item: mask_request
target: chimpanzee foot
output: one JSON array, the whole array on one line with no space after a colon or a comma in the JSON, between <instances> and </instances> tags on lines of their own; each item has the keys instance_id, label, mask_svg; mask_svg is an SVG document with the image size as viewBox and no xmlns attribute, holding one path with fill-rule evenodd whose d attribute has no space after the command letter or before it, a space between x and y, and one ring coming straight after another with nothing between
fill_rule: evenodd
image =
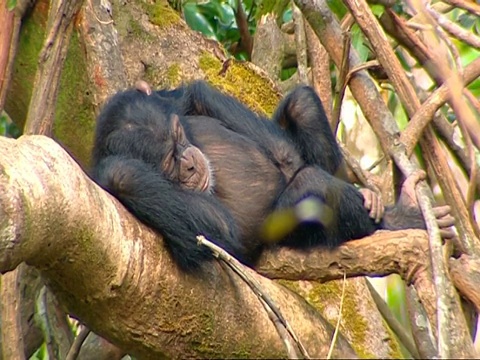
<instances>
[{"instance_id":1,"label":"chimpanzee foot","mask_svg":"<svg viewBox=\"0 0 480 360\"><path fill-rule=\"evenodd\" d=\"M417 197L415 192L415 188L418 182L425 179L426 175L425 171L421 170L416 170L406 178L402 186L399 202L405 207L412 207L419 208Z\"/></svg>"},{"instance_id":2,"label":"chimpanzee foot","mask_svg":"<svg viewBox=\"0 0 480 360\"><path fill-rule=\"evenodd\" d=\"M402 202L403 206L408 207L414 207L419 208L418 201L415 192L415 187L418 182L426 178L426 173L422 170L417 170L409 176L407 178L402 186L402 192L400 196L399 202ZM450 215L451 208L447 205L442 206L433 206L433 212L436 218L440 231L441 237L444 239L451 239L455 237L456 233L452 227L455 223L455 219Z\"/></svg>"}]
</instances>

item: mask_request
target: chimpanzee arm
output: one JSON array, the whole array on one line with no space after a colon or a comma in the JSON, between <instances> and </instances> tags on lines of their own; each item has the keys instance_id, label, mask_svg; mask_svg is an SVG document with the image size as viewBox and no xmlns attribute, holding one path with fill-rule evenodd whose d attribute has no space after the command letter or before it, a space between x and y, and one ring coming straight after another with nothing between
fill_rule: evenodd
<instances>
[{"instance_id":1,"label":"chimpanzee arm","mask_svg":"<svg viewBox=\"0 0 480 360\"><path fill-rule=\"evenodd\" d=\"M162 177L162 175L140 160L116 156L109 156L98 163L94 170L94 180L120 200L127 209L143 222L157 231L163 236L174 259L184 270L194 270L203 262L213 258L209 250L198 246L196 242L196 236L201 234L207 237L241 261L245 261L245 250L238 240L236 225L228 210L214 197L206 194L181 189Z\"/></svg>"},{"instance_id":2,"label":"chimpanzee arm","mask_svg":"<svg viewBox=\"0 0 480 360\"><path fill-rule=\"evenodd\" d=\"M114 155L122 155L136 158L140 158L149 163L159 165L161 160L165 158L169 148L165 143L171 140L171 123L169 115L164 107L166 104L155 102L152 98L141 92L131 90L118 93L109 100L98 116L93 152L93 165L107 156Z\"/></svg>"},{"instance_id":3,"label":"chimpanzee arm","mask_svg":"<svg viewBox=\"0 0 480 360\"><path fill-rule=\"evenodd\" d=\"M426 176L424 172L417 172L408 177L402 187L402 191L398 202L393 206L386 208L384 217L381 223L377 224L371 219L363 205L363 197L354 186L334 177L318 167L308 167L301 170L278 198L276 202L275 210L293 209L292 215L296 217L296 228L282 239L264 239L270 242L279 240L284 244L296 247L306 247L318 245L336 246L346 241L360 238L371 234L378 229L394 230L407 229L426 229L425 224L415 196L415 184ZM447 239L454 237L455 233L451 228L454 224L454 220L449 213L449 206L442 206L433 208L439 226L442 238Z\"/></svg>"},{"instance_id":4,"label":"chimpanzee arm","mask_svg":"<svg viewBox=\"0 0 480 360\"><path fill-rule=\"evenodd\" d=\"M197 81L187 86L184 91L183 100L182 114L195 116L199 115L217 119L226 128L255 142L257 145L265 154L282 172L287 183L297 170L303 166L303 161L295 148L295 145L280 127L273 122L256 114L240 102L231 96L225 95L201 81ZM199 116L198 121L202 121Z\"/></svg>"},{"instance_id":5,"label":"chimpanzee arm","mask_svg":"<svg viewBox=\"0 0 480 360\"><path fill-rule=\"evenodd\" d=\"M311 87L304 86L300 86L293 91L281 102L272 119L282 128L283 128L296 145L304 161L309 165L318 165L329 173L346 180L343 167L343 157L330 126L320 99Z\"/></svg>"},{"instance_id":6,"label":"chimpanzee arm","mask_svg":"<svg viewBox=\"0 0 480 360\"><path fill-rule=\"evenodd\" d=\"M96 139L93 151L93 157L92 161L94 166L102 159L108 156L115 155L119 155L128 157L141 159L145 162L156 167L158 171L162 171L161 166L161 161L166 158L167 146L152 146L152 144L159 144L159 138L154 132L145 127L137 127L132 126L117 129L108 134L109 135L101 139Z\"/></svg>"}]
</instances>

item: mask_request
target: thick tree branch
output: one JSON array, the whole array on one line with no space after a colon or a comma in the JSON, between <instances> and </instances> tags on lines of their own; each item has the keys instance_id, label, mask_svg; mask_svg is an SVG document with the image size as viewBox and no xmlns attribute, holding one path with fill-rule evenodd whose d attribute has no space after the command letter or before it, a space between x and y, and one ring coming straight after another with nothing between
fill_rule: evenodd
<instances>
[{"instance_id":1,"label":"thick tree branch","mask_svg":"<svg viewBox=\"0 0 480 360\"><path fill-rule=\"evenodd\" d=\"M305 253L291 251L285 248L281 248L264 253L256 268L262 275L275 279L327 281L342 278L345 272L348 277L361 276L384 276L394 273L400 274L406 282L415 286L428 313L430 320L434 320L436 315L436 299L431 276L428 243L425 231L415 230L408 231L380 232L360 240L348 242L335 249Z\"/></svg>"},{"instance_id":2,"label":"thick tree branch","mask_svg":"<svg viewBox=\"0 0 480 360\"><path fill-rule=\"evenodd\" d=\"M4 154L0 161L0 268L3 273L13 269L23 261L41 270L43 277L56 296L71 312L94 331L136 356L143 358L176 357L285 357L285 347L256 296L235 274L226 271L215 261L194 274L184 274L173 264L162 242L154 232L141 224L116 201L87 178L74 161L52 140L38 135L14 140L0 138L0 153ZM247 269L279 306L288 321L312 357L325 357L333 329L299 296ZM338 338L335 357L355 356L350 347L343 338Z\"/></svg>"}]
</instances>

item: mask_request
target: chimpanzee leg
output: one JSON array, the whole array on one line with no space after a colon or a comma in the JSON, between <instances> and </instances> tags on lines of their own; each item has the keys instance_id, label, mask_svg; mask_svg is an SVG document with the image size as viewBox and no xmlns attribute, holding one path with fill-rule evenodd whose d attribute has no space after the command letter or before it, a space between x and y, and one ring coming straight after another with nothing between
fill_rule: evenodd
<instances>
[{"instance_id":1,"label":"chimpanzee leg","mask_svg":"<svg viewBox=\"0 0 480 360\"><path fill-rule=\"evenodd\" d=\"M270 121L258 115L233 97L226 95L215 89L203 81L197 81L188 85L184 90L183 103L183 115L199 115L206 116L218 119L227 128L237 133L245 136L259 143L263 143L275 135L272 131Z\"/></svg>"},{"instance_id":2,"label":"chimpanzee leg","mask_svg":"<svg viewBox=\"0 0 480 360\"><path fill-rule=\"evenodd\" d=\"M203 81L198 81L184 87L169 91L164 90L157 92L159 101L167 101L174 105L182 104L177 110L181 115L204 116L217 119L224 127L248 138L256 143L264 152L281 170L288 182L298 169L303 166L303 162L295 148L295 144L291 140L279 126L271 121L256 114L247 107L233 97L224 94L213 88ZM197 121L201 121L202 117L197 117Z\"/></svg>"},{"instance_id":3,"label":"chimpanzee leg","mask_svg":"<svg viewBox=\"0 0 480 360\"><path fill-rule=\"evenodd\" d=\"M342 166L343 162L341 151L331 130L322 104L320 99L311 87L302 86L297 88L286 97L281 103L274 114L273 119L281 128L283 128L296 145L304 161L309 165L318 165L329 173L344 179L344 174L339 172L344 171Z\"/></svg>"},{"instance_id":4,"label":"chimpanzee leg","mask_svg":"<svg viewBox=\"0 0 480 360\"><path fill-rule=\"evenodd\" d=\"M203 261L214 259L209 250L196 244L196 236L201 234L207 237L241 261L246 261L247 252L238 238L236 224L229 211L214 197L204 193L183 190L166 179L152 167L140 160L118 156L108 156L100 161L93 170L93 176L96 182L120 200L124 206L143 222L157 231L164 237L167 246L176 262L185 270L193 270L199 267Z\"/></svg>"},{"instance_id":5,"label":"chimpanzee leg","mask_svg":"<svg viewBox=\"0 0 480 360\"><path fill-rule=\"evenodd\" d=\"M293 209L297 222L296 228L283 239L282 243L297 247L305 247L317 245L336 246L348 240L361 238L374 232L378 226L374 224L363 204L363 197L354 186L335 177L317 166L311 166L301 170L278 198L276 202L276 210Z\"/></svg>"}]
</instances>

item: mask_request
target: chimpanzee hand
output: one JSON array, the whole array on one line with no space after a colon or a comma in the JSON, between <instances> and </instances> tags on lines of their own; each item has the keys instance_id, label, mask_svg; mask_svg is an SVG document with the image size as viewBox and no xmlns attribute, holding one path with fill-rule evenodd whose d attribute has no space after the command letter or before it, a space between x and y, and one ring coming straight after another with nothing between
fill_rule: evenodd
<instances>
[{"instance_id":1,"label":"chimpanzee hand","mask_svg":"<svg viewBox=\"0 0 480 360\"><path fill-rule=\"evenodd\" d=\"M407 177L402 186L399 202L404 208L415 208L419 209L419 206L415 191L415 187L418 182L426 178L426 173L422 170L418 170ZM440 229L440 234L443 239L453 239L456 235L454 230L452 227L455 222L454 218L450 215L451 208L447 205L442 206L434 206L433 211Z\"/></svg>"},{"instance_id":2,"label":"chimpanzee hand","mask_svg":"<svg viewBox=\"0 0 480 360\"><path fill-rule=\"evenodd\" d=\"M362 195L364 199L364 207L368 210L370 210L369 214L370 218L374 219L378 225L383 217L385 209L381 195L367 188L358 189Z\"/></svg>"}]
</instances>

